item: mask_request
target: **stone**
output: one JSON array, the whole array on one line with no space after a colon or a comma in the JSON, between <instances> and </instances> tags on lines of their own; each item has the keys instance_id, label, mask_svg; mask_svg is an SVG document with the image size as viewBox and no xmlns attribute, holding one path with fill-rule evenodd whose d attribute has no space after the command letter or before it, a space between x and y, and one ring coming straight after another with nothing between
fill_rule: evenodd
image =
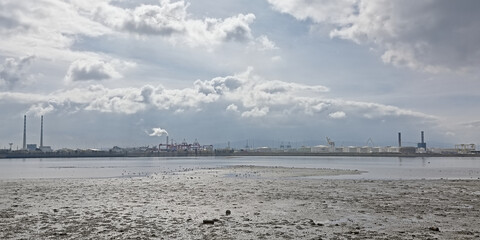
<instances>
[{"instance_id":1,"label":"stone","mask_svg":"<svg viewBox=\"0 0 480 240\"><path fill-rule=\"evenodd\" d=\"M215 221L214 220L206 219L204 221L203 219L203 224L214 224Z\"/></svg>"}]
</instances>

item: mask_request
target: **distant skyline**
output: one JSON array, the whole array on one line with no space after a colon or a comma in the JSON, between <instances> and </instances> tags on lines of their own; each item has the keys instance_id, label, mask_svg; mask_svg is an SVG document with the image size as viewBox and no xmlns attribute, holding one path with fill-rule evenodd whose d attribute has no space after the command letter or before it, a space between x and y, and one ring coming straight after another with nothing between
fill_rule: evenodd
<instances>
[{"instance_id":1,"label":"distant skyline","mask_svg":"<svg viewBox=\"0 0 480 240\"><path fill-rule=\"evenodd\" d=\"M23 115L27 115L27 143L40 143L40 116L44 115L44 144L55 148L72 147L84 148L142 146L163 143L166 133L177 142L199 140L201 144L217 144L250 140L258 142L316 142L325 144L326 135L338 143L365 143L370 137L376 145L396 145L398 131L406 143L420 142L420 131L425 131L428 146L452 146L457 143L480 143L480 30L480 2L473 0L450 1L446 0L405 1L355 0L246 0L242 1L206 0L189 1L147 0L75 0L63 1L51 0L29 1L0 0L0 126L0 148L22 146Z\"/></svg>"}]
</instances>

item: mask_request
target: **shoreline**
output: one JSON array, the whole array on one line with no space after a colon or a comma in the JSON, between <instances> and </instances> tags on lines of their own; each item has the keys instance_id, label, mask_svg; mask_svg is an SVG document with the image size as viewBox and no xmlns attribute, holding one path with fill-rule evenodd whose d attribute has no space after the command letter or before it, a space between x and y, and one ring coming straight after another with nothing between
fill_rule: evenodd
<instances>
[{"instance_id":1,"label":"shoreline","mask_svg":"<svg viewBox=\"0 0 480 240\"><path fill-rule=\"evenodd\" d=\"M66 153L48 152L44 153L38 152L12 152L0 154L0 159L31 158L100 158L127 158L150 157L217 157L215 156L226 157L230 156L234 157L239 156L269 156L273 157L290 156L321 157L390 157L403 157L407 158L426 157L480 157L480 154L451 154L429 153L333 153L314 153L292 152L246 152L248 151L230 152L215 151L211 152L190 152L186 151L172 152L146 152L142 153L130 152L123 153L107 152L99 152L77 152Z\"/></svg>"},{"instance_id":2,"label":"shoreline","mask_svg":"<svg viewBox=\"0 0 480 240\"><path fill-rule=\"evenodd\" d=\"M480 191L479 180L351 180L309 179L303 177L348 174L356 174L350 170L242 166L165 172L145 177L97 179L42 179L0 180L0 225L3 229L0 239L132 239L273 239L473 239L479 239Z\"/></svg>"}]
</instances>

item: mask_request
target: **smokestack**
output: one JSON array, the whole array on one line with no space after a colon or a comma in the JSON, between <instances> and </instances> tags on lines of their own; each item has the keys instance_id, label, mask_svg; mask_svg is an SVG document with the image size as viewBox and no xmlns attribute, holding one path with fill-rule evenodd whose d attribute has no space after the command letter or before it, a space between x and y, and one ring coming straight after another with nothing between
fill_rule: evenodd
<instances>
[{"instance_id":1,"label":"smokestack","mask_svg":"<svg viewBox=\"0 0 480 240\"><path fill-rule=\"evenodd\" d=\"M41 117L41 126L40 141L40 148L44 147L43 146L43 114Z\"/></svg>"},{"instance_id":2,"label":"smokestack","mask_svg":"<svg viewBox=\"0 0 480 240\"><path fill-rule=\"evenodd\" d=\"M425 143L424 138L424 131L421 131L421 142L422 144Z\"/></svg>"},{"instance_id":3,"label":"smokestack","mask_svg":"<svg viewBox=\"0 0 480 240\"><path fill-rule=\"evenodd\" d=\"M24 115L24 124L23 139L23 148L21 149L26 150L26 115Z\"/></svg>"},{"instance_id":4,"label":"smokestack","mask_svg":"<svg viewBox=\"0 0 480 240\"><path fill-rule=\"evenodd\" d=\"M167 134L166 139L166 147L167 151L169 149L168 145L169 147L169 138Z\"/></svg>"},{"instance_id":5,"label":"smokestack","mask_svg":"<svg viewBox=\"0 0 480 240\"><path fill-rule=\"evenodd\" d=\"M402 146L401 143L401 132L399 132L398 135L398 146L401 147Z\"/></svg>"}]
</instances>

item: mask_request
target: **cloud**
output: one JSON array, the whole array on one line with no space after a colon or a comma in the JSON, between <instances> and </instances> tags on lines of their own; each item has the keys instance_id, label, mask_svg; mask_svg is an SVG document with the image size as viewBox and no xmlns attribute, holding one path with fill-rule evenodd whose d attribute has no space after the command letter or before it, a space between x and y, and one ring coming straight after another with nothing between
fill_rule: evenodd
<instances>
[{"instance_id":1,"label":"cloud","mask_svg":"<svg viewBox=\"0 0 480 240\"><path fill-rule=\"evenodd\" d=\"M261 108L255 107L254 108L248 111L243 112L241 115L241 116L245 118L254 117L261 117L266 116L269 111L269 109L268 107L264 107L260 109Z\"/></svg>"},{"instance_id":2,"label":"cloud","mask_svg":"<svg viewBox=\"0 0 480 240\"><path fill-rule=\"evenodd\" d=\"M270 59L274 62L277 62L282 60L282 57L277 55L278 56L274 56Z\"/></svg>"},{"instance_id":3,"label":"cloud","mask_svg":"<svg viewBox=\"0 0 480 240\"><path fill-rule=\"evenodd\" d=\"M65 77L65 80L69 82L94 80L97 81L113 78L117 78L121 76L114 68L111 64L103 61L88 59L83 59L81 60L76 60L71 64Z\"/></svg>"},{"instance_id":4,"label":"cloud","mask_svg":"<svg viewBox=\"0 0 480 240\"><path fill-rule=\"evenodd\" d=\"M16 19L11 16L10 14L10 16L0 15L0 33L5 36L13 33L20 32L24 32L29 30L29 26L20 22Z\"/></svg>"},{"instance_id":5,"label":"cloud","mask_svg":"<svg viewBox=\"0 0 480 240\"><path fill-rule=\"evenodd\" d=\"M184 22L187 15L186 9L188 5L182 1L172 3L169 1L161 1L159 5L143 5L139 6L134 9L126 9L114 6L109 3L104 3L98 6L94 11L94 19L118 30L126 31L134 33L150 35L163 35L167 36L184 31ZM88 10L92 10L89 6Z\"/></svg>"},{"instance_id":6,"label":"cloud","mask_svg":"<svg viewBox=\"0 0 480 240\"><path fill-rule=\"evenodd\" d=\"M165 129L159 128L152 128L152 133L146 133L150 136L160 136L167 135L168 137L168 133Z\"/></svg>"},{"instance_id":7,"label":"cloud","mask_svg":"<svg viewBox=\"0 0 480 240\"><path fill-rule=\"evenodd\" d=\"M80 87L67 90L60 90L47 95L16 93L0 93L0 100L5 101L23 102L32 105L31 111L63 111L67 112L92 111L126 114L133 114L148 111L164 111L176 114L184 114L206 108L215 111L221 110L232 113L238 112L242 118L248 118L293 119L300 116L308 118L312 116L318 119L328 119L344 117L346 112L350 113L348 117L373 121L387 119L404 119L409 118L424 122L436 121L436 117L422 113L389 105L348 100L327 98L322 95L330 89L320 85L308 85L272 80L267 80L253 73L253 69L249 68L246 72L223 77L217 77L210 80L196 80L192 87L180 89L168 89L160 85L155 87L150 85L136 88L108 88L102 85L92 85L88 87Z\"/></svg>"},{"instance_id":8,"label":"cloud","mask_svg":"<svg viewBox=\"0 0 480 240\"><path fill-rule=\"evenodd\" d=\"M36 104L32 106L28 109L27 114L33 114L37 116L42 116L54 111L55 109L55 107L53 105L46 103L42 104Z\"/></svg>"},{"instance_id":9,"label":"cloud","mask_svg":"<svg viewBox=\"0 0 480 240\"><path fill-rule=\"evenodd\" d=\"M36 56L26 56L28 57L17 58L19 59L11 58L6 58L4 62L0 67L0 86L8 89L12 89L15 85L24 83L26 78L25 74L24 69L32 63Z\"/></svg>"},{"instance_id":10,"label":"cloud","mask_svg":"<svg viewBox=\"0 0 480 240\"><path fill-rule=\"evenodd\" d=\"M235 112L239 112L238 110L238 106L234 104L231 104L227 106L226 110L229 111Z\"/></svg>"},{"instance_id":11,"label":"cloud","mask_svg":"<svg viewBox=\"0 0 480 240\"><path fill-rule=\"evenodd\" d=\"M0 39L0 53L14 56L25 55L25 53L33 54L40 58L60 60L73 60L75 58L98 55L91 52L71 51L70 48L76 41L78 36L84 36L95 37L113 32L110 29L86 16L84 11L81 11L73 2L78 3L79 1L68 2L53 0L43 0L41 1L0 1L0 32L3 36Z\"/></svg>"},{"instance_id":12,"label":"cloud","mask_svg":"<svg viewBox=\"0 0 480 240\"><path fill-rule=\"evenodd\" d=\"M273 50L277 50L278 48L274 42L270 40L267 36L263 35L257 38L256 37L255 45L257 46L258 50L263 51Z\"/></svg>"},{"instance_id":13,"label":"cloud","mask_svg":"<svg viewBox=\"0 0 480 240\"><path fill-rule=\"evenodd\" d=\"M337 119L342 119L346 117L346 116L345 112L339 111L338 112L330 113L329 116L330 118Z\"/></svg>"},{"instance_id":14,"label":"cloud","mask_svg":"<svg viewBox=\"0 0 480 240\"><path fill-rule=\"evenodd\" d=\"M187 11L189 4L184 1L160 1L156 4L147 4L139 5L128 8L117 1L103 0L73 0L69 1L47 0L40 1L0 1L0 55L7 56L22 56L26 54L31 54L48 61L63 62L71 62L81 59L91 59L110 60L120 56L110 57L108 52L100 53L101 49L105 50L105 46L99 45L94 49L87 45L92 42L98 43L113 42L130 44L134 41L141 45L141 40L148 38L155 42L159 38L173 45L196 47L202 47L209 50L228 42L239 42L247 46L256 39L252 34L251 26L255 19L255 15L250 13L233 15L222 18L195 18Z\"/></svg>"},{"instance_id":15,"label":"cloud","mask_svg":"<svg viewBox=\"0 0 480 240\"><path fill-rule=\"evenodd\" d=\"M480 128L480 121L472 121L474 122L470 122L461 124L461 126L463 126L469 128Z\"/></svg>"},{"instance_id":16,"label":"cloud","mask_svg":"<svg viewBox=\"0 0 480 240\"><path fill-rule=\"evenodd\" d=\"M80 92L84 92L88 94L87 96L81 98L65 96L62 98L67 98L69 101L79 103L83 109L90 111L110 112L117 113L132 114L143 111L147 108L147 101L142 95L142 91L144 88L139 89L137 88L126 88L108 89L101 85L95 85L86 90L80 89L69 90L65 93L74 92L74 94L78 94Z\"/></svg>"},{"instance_id":17,"label":"cloud","mask_svg":"<svg viewBox=\"0 0 480 240\"><path fill-rule=\"evenodd\" d=\"M163 0L157 5L142 5L131 9L114 6L108 3L100 4L93 12L93 19L101 23L118 31L132 33L142 36L161 36L169 40L175 44L185 44L193 47L200 46L214 46L222 43L231 41L238 42L249 42L253 39L250 26L255 18L255 14L240 14L222 19L214 18L194 19L189 16L187 9L189 5L184 1L178 1L172 2L168 0Z\"/></svg>"},{"instance_id":18,"label":"cloud","mask_svg":"<svg viewBox=\"0 0 480 240\"><path fill-rule=\"evenodd\" d=\"M348 23L347 18L355 13L355 4L359 1L355 0L319 0L315 1L307 0L267 0L274 8L276 10L280 12L289 14L300 20L304 20L311 19L315 22L323 22L339 24L339 25Z\"/></svg>"},{"instance_id":19,"label":"cloud","mask_svg":"<svg viewBox=\"0 0 480 240\"><path fill-rule=\"evenodd\" d=\"M339 1L325 0L312 1L304 0L268 0L277 11L289 14L300 20L309 20L316 24L321 24L330 28L330 37L350 40L356 43L371 46L376 52L380 53L382 61L397 66L406 67L421 71L436 73L453 71L458 72L476 70L480 62L480 51L477 46L480 41L480 33L477 26L480 19L478 12L480 8L479 2L474 0L462 1L399 1L343 0Z\"/></svg>"}]
</instances>

